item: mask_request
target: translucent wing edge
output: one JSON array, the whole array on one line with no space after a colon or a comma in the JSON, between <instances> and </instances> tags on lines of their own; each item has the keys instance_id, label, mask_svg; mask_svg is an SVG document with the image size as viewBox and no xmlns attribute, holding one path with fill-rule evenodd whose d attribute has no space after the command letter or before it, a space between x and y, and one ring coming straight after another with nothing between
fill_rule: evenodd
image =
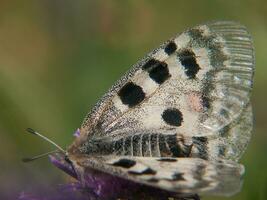
<instances>
[{"instance_id":1,"label":"translucent wing edge","mask_svg":"<svg viewBox=\"0 0 267 200\"><path fill-rule=\"evenodd\" d=\"M202 123L204 127L214 131L221 129L239 117L245 107L246 107L250 100L250 93L252 89L255 64L255 58L252 38L248 32L246 27L236 22L226 21L220 21L207 24L208 29L210 30L211 34L217 35L218 44L222 44L223 48L222 49L227 58L225 60L222 66L217 66L217 71L214 78L214 82L215 88L211 95L215 98L214 107L210 116L207 120ZM220 59L219 54L217 59Z\"/></svg>"}]
</instances>

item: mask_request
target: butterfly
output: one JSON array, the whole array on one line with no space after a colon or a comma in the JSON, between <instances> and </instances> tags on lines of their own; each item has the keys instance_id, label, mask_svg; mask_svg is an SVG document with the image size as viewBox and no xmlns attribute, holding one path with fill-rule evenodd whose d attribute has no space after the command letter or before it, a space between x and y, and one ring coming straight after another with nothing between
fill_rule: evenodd
<instances>
[{"instance_id":1,"label":"butterfly","mask_svg":"<svg viewBox=\"0 0 267 200\"><path fill-rule=\"evenodd\" d=\"M127 181L174 193L179 197L189 197L193 194L231 196L241 189L244 166L238 163L250 140L253 124L250 97L252 87L255 62L253 45L251 37L246 28L238 23L227 21L216 21L195 26L172 38L150 53L138 62L119 80L110 89L93 108L86 117L74 141L67 150L65 154L70 164L79 175L89 169L105 173L121 179Z\"/></svg>"}]
</instances>

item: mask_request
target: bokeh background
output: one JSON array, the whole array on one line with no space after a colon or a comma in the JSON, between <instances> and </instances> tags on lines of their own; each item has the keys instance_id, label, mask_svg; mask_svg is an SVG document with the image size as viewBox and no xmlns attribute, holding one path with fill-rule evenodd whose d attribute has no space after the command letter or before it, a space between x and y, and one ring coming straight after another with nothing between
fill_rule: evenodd
<instances>
[{"instance_id":1,"label":"bokeh background","mask_svg":"<svg viewBox=\"0 0 267 200\"><path fill-rule=\"evenodd\" d=\"M267 123L266 119L267 103L267 3L263 0L237 0L233 1L217 0L196 1L172 0L165 1L153 0L119 0L115 1L101 0L30 0L26 1L16 0L0 0L0 199L8 199L15 198L22 191L26 191L37 185L44 187L65 182L67 176L49 163L47 159L43 159L27 164L20 162L22 157L38 154L53 149L49 144L35 137L25 133L25 128L32 127L51 138L63 147L68 146L73 139L72 134L80 125L84 116L94 104L121 75L148 52L172 36L188 27L207 21L216 20L236 20L247 26L254 38L256 53L256 69L254 89L252 99L255 116L255 126L252 140L241 162L246 166L246 172L243 191L228 200L236 200L267 199ZM208 198L203 199L224 199L222 198Z\"/></svg>"}]
</instances>

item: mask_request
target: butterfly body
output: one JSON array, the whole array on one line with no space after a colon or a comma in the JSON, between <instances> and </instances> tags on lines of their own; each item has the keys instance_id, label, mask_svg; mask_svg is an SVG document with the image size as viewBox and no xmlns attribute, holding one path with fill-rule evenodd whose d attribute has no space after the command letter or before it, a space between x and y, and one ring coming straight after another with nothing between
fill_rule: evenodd
<instances>
[{"instance_id":1,"label":"butterfly body","mask_svg":"<svg viewBox=\"0 0 267 200\"><path fill-rule=\"evenodd\" d=\"M237 163L244 151L249 141L252 128L252 112L250 102L250 95L254 70L254 53L251 38L244 26L234 22L222 22L210 23L194 27L171 39L149 54L139 62L109 90L86 117L80 129L80 133L68 150L68 156L76 172L82 176L88 168L128 181L181 195L204 194L230 195L239 191L242 182L240 178L244 172L243 166Z\"/></svg>"}]
</instances>

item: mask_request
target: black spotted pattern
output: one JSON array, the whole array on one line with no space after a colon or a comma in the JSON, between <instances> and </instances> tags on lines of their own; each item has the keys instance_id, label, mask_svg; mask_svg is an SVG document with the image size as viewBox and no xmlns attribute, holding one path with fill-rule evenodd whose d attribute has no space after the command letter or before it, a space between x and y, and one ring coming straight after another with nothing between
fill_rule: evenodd
<instances>
[{"instance_id":1,"label":"black spotted pattern","mask_svg":"<svg viewBox=\"0 0 267 200\"><path fill-rule=\"evenodd\" d=\"M170 55L176 51L177 47L178 46L174 43L176 42L170 41L172 42L169 42L166 46L164 50L166 54Z\"/></svg>"},{"instance_id":2,"label":"black spotted pattern","mask_svg":"<svg viewBox=\"0 0 267 200\"><path fill-rule=\"evenodd\" d=\"M180 181L185 180L183 176L183 173L179 173L177 172L172 175L172 180L175 181Z\"/></svg>"},{"instance_id":3,"label":"black spotted pattern","mask_svg":"<svg viewBox=\"0 0 267 200\"><path fill-rule=\"evenodd\" d=\"M156 173L156 171L148 167L149 168L144 169L146 170L140 171L129 171L128 173L135 175L155 175Z\"/></svg>"},{"instance_id":4,"label":"black spotted pattern","mask_svg":"<svg viewBox=\"0 0 267 200\"><path fill-rule=\"evenodd\" d=\"M217 36L216 34L212 34L206 35L203 30L196 28L189 30L189 34L192 39L199 49L200 48L205 48L211 51L209 53L210 64L214 67L219 67L223 66L223 62L227 60L229 58L228 57L223 51L223 43L220 43L217 39L216 41Z\"/></svg>"},{"instance_id":5,"label":"black spotted pattern","mask_svg":"<svg viewBox=\"0 0 267 200\"><path fill-rule=\"evenodd\" d=\"M160 181L156 178L154 177L151 178L146 181L153 183L156 183Z\"/></svg>"},{"instance_id":6,"label":"black spotted pattern","mask_svg":"<svg viewBox=\"0 0 267 200\"><path fill-rule=\"evenodd\" d=\"M164 121L168 124L172 126L181 126L182 122L183 122L183 118L182 114L178 109L174 108L170 108L166 109L162 114L162 117Z\"/></svg>"},{"instance_id":7,"label":"black spotted pattern","mask_svg":"<svg viewBox=\"0 0 267 200\"><path fill-rule=\"evenodd\" d=\"M165 62L161 62L157 60L153 59L151 59L145 63L142 68L144 70L148 72L149 73L149 77L154 81L159 84L161 84L165 82L171 75L169 73L168 67L166 63Z\"/></svg>"},{"instance_id":8,"label":"black spotted pattern","mask_svg":"<svg viewBox=\"0 0 267 200\"><path fill-rule=\"evenodd\" d=\"M125 168L129 168L133 167L136 163L136 161L124 158L121 159L113 163L113 164L111 165Z\"/></svg>"},{"instance_id":9,"label":"black spotted pattern","mask_svg":"<svg viewBox=\"0 0 267 200\"><path fill-rule=\"evenodd\" d=\"M200 68L198 64L197 63L195 53L188 49L185 49L178 53L178 57L181 63L185 69L185 73L188 77L190 79L196 78L195 77L198 72Z\"/></svg>"},{"instance_id":10,"label":"black spotted pattern","mask_svg":"<svg viewBox=\"0 0 267 200\"><path fill-rule=\"evenodd\" d=\"M158 159L158 161L163 162L177 162L177 159L173 158L171 158L165 157L167 158L162 158Z\"/></svg>"},{"instance_id":11,"label":"black spotted pattern","mask_svg":"<svg viewBox=\"0 0 267 200\"><path fill-rule=\"evenodd\" d=\"M119 96L123 104L125 104L129 106L130 107L136 106L137 105L143 101L145 97L145 93L144 93L142 88L141 87L137 85L132 82L128 82L130 83L125 84L118 93Z\"/></svg>"}]
</instances>

